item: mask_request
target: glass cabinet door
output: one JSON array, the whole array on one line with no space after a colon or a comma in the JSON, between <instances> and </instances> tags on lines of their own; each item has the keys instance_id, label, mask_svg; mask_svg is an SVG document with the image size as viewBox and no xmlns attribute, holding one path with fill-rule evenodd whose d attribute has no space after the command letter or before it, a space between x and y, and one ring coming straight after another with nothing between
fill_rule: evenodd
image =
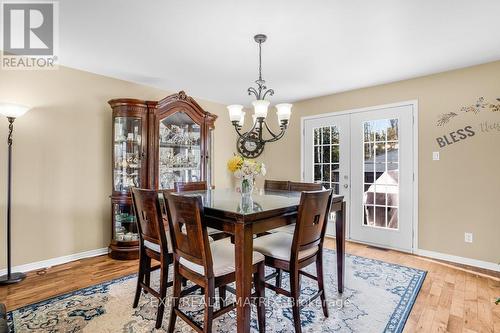
<instances>
[{"instance_id":1,"label":"glass cabinet door","mask_svg":"<svg viewBox=\"0 0 500 333\"><path fill-rule=\"evenodd\" d=\"M118 242L123 242L136 241L139 239L138 234L135 215L134 216L132 205L128 204L117 203L113 203L113 218L114 224L113 235L113 239Z\"/></svg>"},{"instance_id":2,"label":"glass cabinet door","mask_svg":"<svg viewBox=\"0 0 500 333\"><path fill-rule=\"evenodd\" d=\"M196 123L184 112L177 112L169 116L160 120L159 125L159 168L158 189L173 189L175 182L189 182L202 180L201 169L201 129L200 125Z\"/></svg>"},{"instance_id":3,"label":"glass cabinet door","mask_svg":"<svg viewBox=\"0 0 500 333\"><path fill-rule=\"evenodd\" d=\"M141 118L129 117L114 117L114 134L113 143L114 147L113 184L115 192L127 192L131 187L141 187L142 151L142 122Z\"/></svg>"}]
</instances>

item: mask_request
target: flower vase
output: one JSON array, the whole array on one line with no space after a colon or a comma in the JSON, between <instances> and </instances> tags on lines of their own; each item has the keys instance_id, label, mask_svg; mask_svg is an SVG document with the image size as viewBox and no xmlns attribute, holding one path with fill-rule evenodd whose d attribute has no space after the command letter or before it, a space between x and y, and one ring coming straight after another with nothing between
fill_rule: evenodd
<instances>
[{"instance_id":1,"label":"flower vase","mask_svg":"<svg viewBox=\"0 0 500 333\"><path fill-rule=\"evenodd\" d=\"M251 196L252 192L253 192L254 182L253 178L242 178L241 183L241 192L242 196Z\"/></svg>"}]
</instances>

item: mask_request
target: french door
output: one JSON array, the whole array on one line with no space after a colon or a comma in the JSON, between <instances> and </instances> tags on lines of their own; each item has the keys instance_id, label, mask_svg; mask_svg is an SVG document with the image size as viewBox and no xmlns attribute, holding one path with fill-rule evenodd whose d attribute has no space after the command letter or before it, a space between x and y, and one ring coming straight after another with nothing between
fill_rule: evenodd
<instances>
[{"instance_id":1,"label":"french door","mask_svg":"<svg viewBox=\"0 0 500 333\"><path fill-rule=\"evenodd\" d=\"M377 108L356 112L306 118L303 122L304 127L303 136L303 175L304 181L322 183L325 188L331 188L337 194L344 195L347 205L348 234L350 239L370 244L412 252L413 228L413 177L414 141L413 120L413 104L398 106ZM327 234L334 236L333 219L328 225Z\"/></svg>"}]
</instances>

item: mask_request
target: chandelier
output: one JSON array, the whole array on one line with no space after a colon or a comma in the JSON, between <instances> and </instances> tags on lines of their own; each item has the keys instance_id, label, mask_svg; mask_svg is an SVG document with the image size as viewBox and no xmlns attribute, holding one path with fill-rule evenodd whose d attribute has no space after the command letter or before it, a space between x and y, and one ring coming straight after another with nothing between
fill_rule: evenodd
<instances>
[{"instance_id":1,"label":"chandelier","mask_svg":"<svg viewBox=\"0 0 500 333\"><path fill-rule=\"evenodd\" d=\"M291 114L292 104L284 103L276 105L276 112L280 129L280 133L274 133L267 124L266 119L270 102L266 100L266 96L274 96L274 90L266 87L266 82L262 77L262 43L266 42L267 36L262 34L254 35L254 40L258 43L259 49L259 77L255 82L257 86L248 88L248 94L256 96L256 100L252 102L254 110L253 119L253 125L251 129L243 133L242 131L245 121L245 113L242 105L231 105L227 106L229 113L230 119L238 135L237 146L238 152L245 157L250 158L257 158L263 151L266 143L277 141L283 137L286 131ZM264 129L268 132L267 139L264 138Z\"/></svg>"}]
</instances>

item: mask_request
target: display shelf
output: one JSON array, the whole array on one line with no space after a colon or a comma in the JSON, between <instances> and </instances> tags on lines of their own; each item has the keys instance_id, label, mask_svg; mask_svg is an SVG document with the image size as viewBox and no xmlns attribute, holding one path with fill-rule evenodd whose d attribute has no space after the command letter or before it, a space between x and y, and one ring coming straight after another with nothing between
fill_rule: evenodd
<instances>
[{"instance_id":1,"label":"display shelf","mask_svg":"<svg viewBox=\"0 0 500 333\"><path fill-rule=\"evenodd\" d=\"M198 150L200 149L200 145L192 145L182 144L164 143L160 143L160 148L176 148L193 149Z\"/></svg>"},{"instance_id":2,"label":"display shelf","mask_svg":"<svg viewBox=\"0 0 500 333\"><path fill-rule=\"evenodd\" d=\"M196 101L181 91L158 101L145 101L126 98L116 99L109 101L112 111L112 160L111 229L110 257L117 259L134 259L138 257L138 231L130 191L132 187L155 189L172 189L177 181L198 181L205 180L210 184L212 168L210 164L212 133L216 116L203 110Z\"/></svg>"}]
</instances>

